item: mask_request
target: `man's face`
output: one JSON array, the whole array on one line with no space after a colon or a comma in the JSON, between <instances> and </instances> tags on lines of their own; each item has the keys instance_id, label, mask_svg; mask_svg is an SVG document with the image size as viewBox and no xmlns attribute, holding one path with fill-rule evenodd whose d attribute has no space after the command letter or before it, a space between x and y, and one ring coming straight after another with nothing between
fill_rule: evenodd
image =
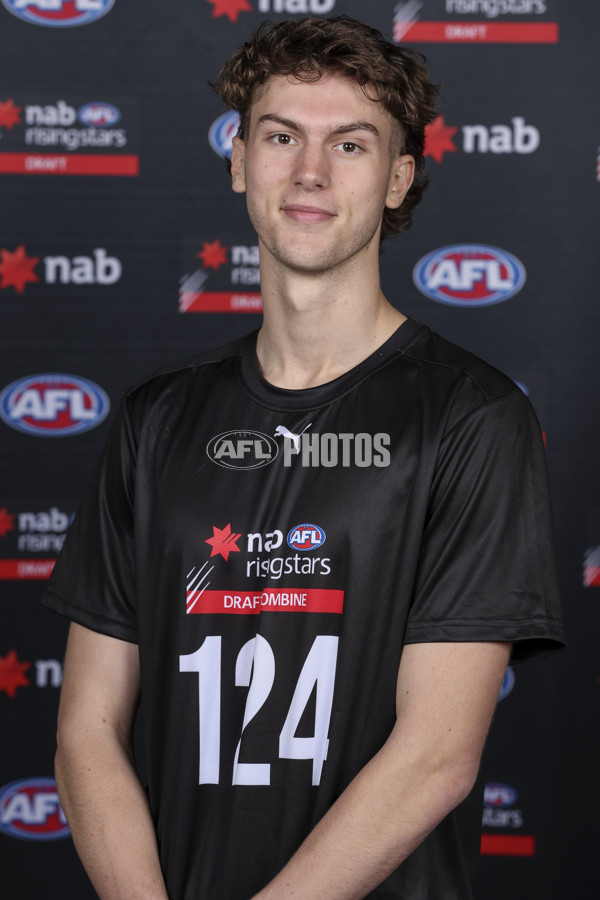
<instances>
[{"instance_id":1,"label":"man's face","mask_svg":"<svg viewBox=\"0 0 600 900\"><path fill-rule=\"evenodd\" d=\"M331 271L351 260L378 257L380 228L384 207L398 208L411 184L414 168L412 156L392 157L394 122L381 104L367 99L354 79L330 71L315 82L303 82L291 76L273 76L260 88L252 105L246 140L235 139L232 160L233 190L247 193L248 211L261 245L261 259L297 272L314 273Z\"/></svg>"}]
</instances>

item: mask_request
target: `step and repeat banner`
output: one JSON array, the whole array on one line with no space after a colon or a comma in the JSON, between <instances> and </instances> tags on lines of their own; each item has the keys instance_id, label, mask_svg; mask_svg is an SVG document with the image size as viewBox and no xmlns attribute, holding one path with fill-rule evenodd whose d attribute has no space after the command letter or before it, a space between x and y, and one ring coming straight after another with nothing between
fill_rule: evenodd
<instances>
[{"instance_id":1,"label":"step and repeat banner","mask_svg":"<svg viewBox=\"0 0 600 900\"><path fill-rule=\"evenodd\" d=\"M600 4L586 0L169 0L0 0L0 447L0 894L8 900L83 900L94 896L75 854L52 777L56 716L68 622L40 607L40 597L123 390L162 364L228 341L260 324L261 300L257 242L241 198L230 191L223 155L229 152L238 122L207 85L228 55L262 21L316 14L349 14L379 28L387 38L424 52L442 92L439 115L428 131L427 162L432 182L410 232L386 241L382 262L384 292L398 308L498 366L530 395L545 433L555 512L570 649L559 656L507 670L487 751L478 900L581 900L596 897L600 742L600 493L597 476L600 423L597 413L600 256L598 244L600 109Z\"/></svg>"}]
</instances>

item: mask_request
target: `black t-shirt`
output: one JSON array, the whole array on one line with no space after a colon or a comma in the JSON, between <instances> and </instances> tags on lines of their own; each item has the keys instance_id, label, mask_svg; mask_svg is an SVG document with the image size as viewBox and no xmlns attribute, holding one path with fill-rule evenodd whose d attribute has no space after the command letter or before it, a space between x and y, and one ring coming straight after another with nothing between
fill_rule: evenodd
<instances>
[{"instance_id":1,"label":"black t-shirt","mask_svg":"<svg viewBox=\"0 0 600 900\"><path fill-rule=\"evenodd\" d=\"M168 892L172 900L246 900L274 876L351 780L384 743L394 725L396 677L405 642L512 640L514 661L546 654L563 643L543 447L540 430L527 398L507 377L410 319L369 358L333 382L298 392L276 388L261 378L256 359L256 334L157 373L127 394L50 583L45 604L93 630L139 644L149 793ZM470 877L479 853L481 796L474 791L370 897L412 900L466 900L471 896Z\"/></svg>"}]
</instances>

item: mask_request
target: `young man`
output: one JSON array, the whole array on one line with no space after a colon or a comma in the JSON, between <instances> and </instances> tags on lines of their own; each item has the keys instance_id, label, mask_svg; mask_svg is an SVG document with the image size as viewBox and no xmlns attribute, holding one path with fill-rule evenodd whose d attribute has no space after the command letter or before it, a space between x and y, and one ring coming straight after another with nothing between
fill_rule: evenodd
<instances>
[{"instance_id":1,"label":"young man","mask_svg":"<svg viewBox=\"0 0 600 900\"><path fill-rule=\"evenodd\" d=\"M259 333L162 371L128 393L51 582L46 603L72 619L59 718L57 782L78 851L102 900L343 900L372 897L412 900L467 900L479 848L481 795L475 788L480 758L507 662L542 655L562 643L543 450L539 429L525 396L504 376L397 311L380 292L378 260L381 235L405 227L423 188L423 129L433 116L434 89L416 56L387 43L373 29L342 17L266 25L230 59L216 83L221 96L243 116L231 159L233 190L244 194L260 244L264 321ZM141 693L149 794L139 782L132 760L131 730Z\"/></svg>"}]
</instances>

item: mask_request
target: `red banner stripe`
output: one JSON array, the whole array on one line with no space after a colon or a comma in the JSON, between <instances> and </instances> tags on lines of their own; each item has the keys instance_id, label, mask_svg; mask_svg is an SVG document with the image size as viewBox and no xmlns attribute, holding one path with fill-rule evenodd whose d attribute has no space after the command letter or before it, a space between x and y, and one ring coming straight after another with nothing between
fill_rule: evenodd
<instances>
[{"instance_id":1,"label":"red banner stripe","mask_svg":"<svg viewBox=\"0 0 600 900\"><path fill-rule=\"evenodd\" d=\"M204 292L198 293L180 292L180 311L197 313L210 312L253 313L262 313L262 297L260 293L220 292Z\"/></svg>"},{"instance_id":2,"label":"red banner stripe","mask_svg":"<svg viewBox=\"0 0 600 900\"><path fill-rule=\"evenodd\" d=\"M139 175L139 157L135 155L81 154L56 154L30 153L0 153L0 173L17 174L52 175L101 175L134 176Z\"/></svg>"},{"instance_id":3,"label":"red banner stripe","mask_svg":"<svg viewBox=\"0 0 600 900\"><path fill-rule=\"evenodd\" d=\"M50 575L55 564L56 559L2 559L0 562L0 580L46 580Z\"/></svg>"},{"instance_id":4,"label":"red banner stripe","mask_svg":"<svg viewBox=\"0 0 600 900\"><path fill-rule=\"evenodd\" d=\"M502 22L490 23L481 21L459 22L429 21L431 22L417 22L407 29L400 22L395 29L395 39L400 42L468 43L486 42L491 43L558 43L559 31L558 23L552 22Z\"/></svg>"},{"instance_id":5,"label":"red banner stripe","mask_svg":"<svg viewBox=\"0 0 600 900\"><path fill-rule=\"evenodd\" d=\"M193 591L187 593L187 612L193 614L212 614L257 615L265 611L331 613L341 614L343 610L344 591L331 589L309 589L278 588L259 591L237 590L224 591L220 590L206 590L199 594Z\"/></svg>"},{"instance_id":6,"label":"red banner stripe","mask_svg":"<svg viewBox=\"0 0 600 900\"><path fill-rule=\"evenodd\" d=\"M488 855L515 856L525 856L529 857L535 855L535 837L530 835L483 834L481 840L481 855Z\"/></svg>"}]
</instances>

